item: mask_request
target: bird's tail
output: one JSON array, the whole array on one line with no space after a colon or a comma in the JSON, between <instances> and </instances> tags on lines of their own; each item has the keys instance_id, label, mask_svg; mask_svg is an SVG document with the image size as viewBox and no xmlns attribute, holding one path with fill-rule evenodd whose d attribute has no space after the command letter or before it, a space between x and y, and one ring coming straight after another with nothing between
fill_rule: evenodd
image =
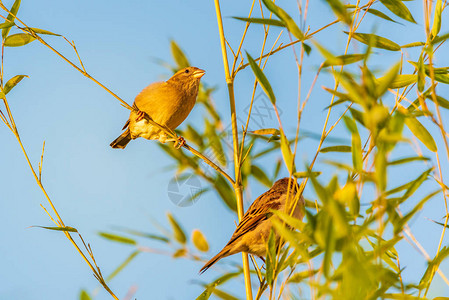
<instances>
[{"instance_id":1,"label":"bird's tail","mask_svg":"<svg viewBox=\"0 0 449 300\"><path fill-rule=\"evenodd\" d=\"M202 274L209 268L219 260L229 255L229 249L225 247L225 248L221 250L218 254L211 259L200 269L199 273Z\"/></svg>"},{"instance_id":2,"label":"bird's tail","mask_svg":"<svg viewBox=\"0 0 449 300\"><path fill-rule=\"evenodd\" d=\"M129 143L132 138L131 139L131 134L129 130L127 130L124 132L109 145L113 148L115 148L124 149L128 143Z\"/></svg>"}]
</instances>

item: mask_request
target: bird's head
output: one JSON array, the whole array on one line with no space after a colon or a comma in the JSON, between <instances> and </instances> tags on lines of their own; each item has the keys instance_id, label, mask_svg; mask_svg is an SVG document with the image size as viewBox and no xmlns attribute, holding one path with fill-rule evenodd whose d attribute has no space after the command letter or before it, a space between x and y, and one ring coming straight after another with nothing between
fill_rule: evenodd
<instances>
[{"instance_id":1,"label":"bird's head","mask_svg":"<svg viewBox=\"0 0 449 300\"><path fill-rule=\"evenodd\" d=\"M199 86L199 82L202 76L204 76L205 72L205 71L196 67L188 67L180 70L173 75L167 82L170 82L183 85L187 90L191 87L197 87Z\"/></svg>"}]
</instances>

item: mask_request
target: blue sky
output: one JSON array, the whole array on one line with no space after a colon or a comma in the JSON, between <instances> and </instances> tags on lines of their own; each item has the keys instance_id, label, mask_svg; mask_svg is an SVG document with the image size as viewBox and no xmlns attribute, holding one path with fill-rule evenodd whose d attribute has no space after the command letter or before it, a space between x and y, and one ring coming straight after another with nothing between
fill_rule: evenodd
<instances>
[{"instance_id":1,"label":"blue sky","mask_svg":"<svg viewBox=\"0 0 449 300\"><path fill-rule=\"evenodd\" d=\"M166 212L171 211L189 233L195 228L202 230L210 242L211 251L205 258L220 250L234 229L235 216L211 193L204 194L192 207L178 207L169 200L167 188L176 171L166 169L172 162L160 151L155 141L135 140L123 151L111 149L108 144L119 135L129 113L110 95L76 71L37 41L23 47L5 49L5 79L21 73L29 75L8 96L22 140L34 165L39 161L44 139L46 146L43 168L43 183L66 224L77 228L91 245L103 274L107 275L131 253L132 248L107 241L97 235L99 231L111 231L117 226L158 233L150 220L156 220L167 227ZM229 110L213 1L85 1L42 0L38 1L23 1L18 16L30 26L53 31L74 40L85 67L89 73L129 103L140 90L153 81L167 79L171 73L155 62L156 58L171 62L170 39L175 40L187 54L192 64L206 70L203 82L218 89L212 96L225 121L229 123ZM51 226L51 221L38 204L47 205L31 174L15 139L5 126L0 126L2 140L0 156L0 227L2 267L0 273L0 299L76 299L80 290L99 291L95 299L110 299L109 295L100 289L87 266L61 233L30 227L34 225ZM202 263L153 254L142 254L109 284L120 298L135 284L138 288L135 296L140 299L190 299L199 295L203 288L191 282L210 279L220 274L212 269L202 276L197 276ZM287 134L294 135L297 92L297 75L292 51L288 49L272 57L265 71L275 91ZM443 198L435 197L411 223L413 232L431 255L435 252L441 229L425 218L437 219L444 216ZM366 32L375 30L402 44L424 38L420 1L407 2L419 24L385 25L368 23L360 28ZM301 130L320 133L330 96L321 89L321 85L333 86L327 77L318 82L306 109ZM233 48L238 44L244 24L228 17L247 15L250 4L237 1L222 2L226 33ZM238 74L235 85L238 117L246 118L245 110L251 95L253 73L248 69ZM424 259L408 244L404 242L399 246L404 252L405 273L412 278L426 267ZM310 8L308 23L313 31L334 18L322 1L314 1ZM304 66L303 95L308 89L322 57L314 50ZM377 50L371 63L383 71L400 59L400 54ZM346 35L317 34L317 40L340 54L346 42ZM244 47L253 57L258 57L262 27L252 26ZM311 160L316 150L317 140L307 139L300 145L297 166ZM77 57L65 41L57 37L45 36L45 40L75 62ZM412 168L409 172L391 170L394 186L418 175ZM251 181L246 193L246 206L266 188ZM449 294L448 290L437 275L431 290L432 295ZM195 107L187 121L200 127L205 112ZM330 178L330 169L319 163L323 182ZM346 140L348 135L343 126L335 131L335 136ZM436 56L439 66L448 66L449 59L440 54ZM397 149L396 156L403 156L410 152L408 145ZM295 11L296 2L280 3L286 10ZM276 120L265 117L266 127L277 127ZM243 291L243 285L232 285L236 295ZM268 45L276 39L278 29L273 29ZM334 122L344 108L339 108L331 118ZM306 188L306 196L313 200L313 190ZM449 274L449 268L446 262L441 268ZM441 146L441 139L435 130L434 135ZM282 40L285 44L289 40L285 32ZM2 1L9 8L13 1ZM349 159L343 154L338 154L343 161ZM444 171L448 169L447 161L443 160ZM240 255L229 259L238 262ZM411 60L417 54L410 50ZM158 248L158 243L145 243ZM442 87L442 94L449 92ZM436 186L429 183L429 190Z\"/></svg>"}]
</instances>

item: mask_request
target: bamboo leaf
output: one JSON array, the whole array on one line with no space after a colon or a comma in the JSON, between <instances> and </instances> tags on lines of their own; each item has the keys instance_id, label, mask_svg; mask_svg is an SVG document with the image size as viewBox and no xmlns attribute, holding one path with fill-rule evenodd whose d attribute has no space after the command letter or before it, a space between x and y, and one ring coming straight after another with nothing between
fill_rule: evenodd
<instances>
[{"instance_id":1,"label":"bamboo leaf","mask_svg":"<svg viewBox=\"0 0 449 300\"><path fill-rule=\"evenodd\" d=\"M128 257L106 278L106 281L110 281L111 280L117 275L140 253L139 251L133 251Z\"/></svg>"},{"instance_id":2,"label":"bamboo leaf","mask_svg":"<svg viewBox=\"0 0 449 300\"><path fill-rule=\"evenodd\" d=\"M392 86L396 78L397 78L400 65L399 64L395 64L394 66L389 69L385 75L377 80L378 84L377 89L378 95L381 96Z\"/></svg>"},{"instance_id":3,"label":"bamboo leaf","mask_svg":"<svg viewBox=\"0 0 449 300\"><path fill-rule=\"evenodd\" d=\"M380 11L369 7L368 12L376 16L386 20L389 21L400 24L396 21L392 19L387 15ZM365 11L368 9L364 9Z\"/></svg>"},{"instance_id":4,"label":"bamboo leaf","mask_svg":"<svg viewBox=\"0 0 449 300\"><path fill-rule=\"evenodd\" d=\"M88 293L86 292L88 291L82 290L81 291L79 296L79 300L90 300L92 299Z\"/></svg>"},{"instance_id":5,"label":"bamboo leaf","mask_svg":"<svg viewBox=\"0 0 449 300\"><path fill-rule=\"evenodd\" d=\"M418 76L415 74L400 74L396 76L396 77L391 83L389 87L389 88L394 89L402 88L414 83L418 81L417 80Z\"/></svg>"},{"instance_id":6,"label":"bamboo leaf","mask_svg":"<svg viewBox=\"0 0 449 300\"><path fill-rule=\"evenodd\" d=\"M385 7L398 16L403 19L413 23L416 23L410 11L409 10L402 1L398 0L380 0L380 1Z\"/></svg>"},{"instance_id":7,"label":"bamboo leaf","mask_svg":"<svg viewBox=\"0 0 449 300\"><path fill-rule=\"evenodd\" d=\"M247 58L252 69L254 74L255 74L257 80L269 98L272 104L275 105L276 103L276 99L271 86L268 80L263 72L258 65L251 56L247 53ZM271 1L269 0L264 0L267 1Z\"/></svg>"},{"instance_id":8,"label":"bamboo leaf","mask_svg":"<svg viewBox=\"0 0 449 300\"><path fill-rule=\"evenodd\" d=\"M428 262L428 266L423 276L420 281L420 286L424 287L428 285L432 276L434 270L439 267L440 263L449 256L449 248L447 247L443 247L440 251L432 260Z\"/></svg>"},{"instance_id":9,"label":"bamboo leaf","mask_svg":"<svg viewBox=\"0 0 449 300\"><path fill-rule=\"evenodd\" d=\"M178 45L174 40L171 40L170 45L172 55L177 65L178 70L179 69L182 69L190 66L190 64L187 58L184 53Z\"/></svg>"},{"instance_id":10,"label":"bamboo leaf","mask_svg":"<svg viewBox=\"0 0 449 300\"><path fill-rule=\"evenodd\" d=\"M442 97L437 95L436 97L438 105L442 107L442 108L449 109L449 101ZM431 95L427 95L426 98L431 99L429 100L433 101L433 97Z\"/></svg>"},{"instance_id":11,"label":"bamboo leaf","mask_svg":"<svg viewBox=\"0 0 449 300\"><path fill-rule=\"evenodd\" d=\"M279 17L285 24L285 25L290 32L299 40L304 40L304 35L303 33L298 27L294 21L283 9L276 5L273 1L269 0L262 0L264 4L268 9L269 10Z\"/></svg>"},{"instance_id":12,"label":"bamboo leaf","mask_svg":"<svg viewBox=\"0 0 449 300\"><path fill-rule=\"evenodd\" d=\"M136 245L137 243L136 241L130 238L124 237L119 235L107 233L105 232L99 232L99 234L100 236L109 240L125 244Z\"/></svg>"},{"instance_id":13,"label":"bamboo leaf","mask_svg":"<svg viewBox=\"0 0 449 300\"><path fill-rule=\"evenodd\" d=\"M411 162L416 161L428 161L431 159L429 158L420 156L417 156L413 157L408 157L400 159L399 159L392 161L389 162L388 165L397 165Z\"/></svg>"},{"instance_id":14,"label":"bamboo leaf","mask_svg":"<svg viewBox=\"0 0 449 300\"><path fill-rule=\"evenodd\" d=\"M323 148L319 151L322 153L335 152L351 152L351 146L341 145L337 145L339 146L331 146Z\"/></svg>"},{"instance_id":15,"label":"bamboo leaf","mask_svg":"<svg viewBox=\"0 0 449 300\"><path fill-rule=\"evenodd\" d=\"M426 128L415 118L414 117L410 117L405 119L405 123L414 136L420 140L430 151L435 152L437 151L437 147L435 142L433 138Z\"/></svg>"},{"instance_id":16,"label":"bamboo leaf","mask_svg":"<svg viewBox=\"0 0 449 300\"><path fill-rule=\"evenodd\" d=\"M173 216L171 213L167 213L167 217L173 230L174 237L179 243L184 244L186 243L187 239L186 235L178 222Z\"/></svg>"},{"instance_id":17,"label":"bamboo leaf","mask_svg":"<svg viewBox=\"0 0 449 300\"><path fill-rule=\"evenodd\" d=\"M332 61L326 60L323 65L323 67L326 67L334 65L345 65L354 63L364 59L367 56L364 54L348 54L346 55L336 56Z\"/></svg>"},{"instance_id":18,"label":"bamboo leaf","mask_svg":"<svg viewBox=\"0 0 449 300\"><path fill-rule=\"evenodd\" d=\"M399 45L392 41L388 39L374 34L362 33L353 33L353 37L357 40L367 45L371 45L372 47L379 48L391 51L400 51L401 47ZM345 31L344 31L347 35L349 33Z\"/></svg>"},{"instance_id":19,"label":"bamboo leaf","mask_svg":"<svg viewBox=\"0 0 449 300\"><path fill-rule=\"evenodd\" d=\"M9 47L17 47L25 45L35 40L35 38L29 34L23 33L17 33L19 34L14 34L9 36L5 39L4 46Z\"/></svg>"},{"instance_id":20,"label":"bamboo leaf","mask_svg":"<svg viewBox=\"0 0 449 300\"><path fill-rule=\"evenodd\" d=\"M342 21L348 25L351 25L352 23L352 19L350 14L348 14L347 9L339 0L326 0L326 1L330 6L336 16Z\"/></svg>"},{"instance_id":21,"label":"bamboo leaf","mask_svg":"<svg viewBox=\"0 0 449 300\"><path fill-rule=\"evenodd\" d=\"M10 10L10 12L8 15L5 23L9 22L7 21L13 22L18 11L21 3L21 0L15 0L14 4L13 5ZM2 29L2 36L4 40L8 35L11 27L6 27Z\"/></svg>"},{"instance_id":22,"label":"bamboo leaf","mask_svg":"<svg viewBox=\"0 0 449 300\"><path fill-rule=\"evenodd\" d=\"M285 23L282 21L273 19L259 18L252 18L236 17L232 17L235 19L243 21L250 23L261 24L270 25L274 26L285 27Z\"/></svg>"},{"instance_id":23,"label":"bamboo leaf","mask_svg":"<svg viewBox=\"0 0 449 300\"><path fill-rule=\"evenodd\" d=\"M351 142L352 156L354 169L360 172L363 170L362 150L361 145L361 141L360 137L358 133L353 133Z\"/></svg>"},{"instance_id":24,"label":"bamboo leaf","mask_svg":"<svg viewBox=\"0 0 449 300\"><path fill-rule=\"evenodd\" d=\"M7 28L9 28L15 25L15 23L11 21L7 20L5 22L0 24L0 29Z\"/></svg>"},{"instance_id":25,"label":"bamboo leaf","mask_svg":"<svg viewBox=\"0 0 449 300\"><path fill-rule=\"evenodd\" d=\"M268 285L272 285L274 278L275 269L276 265L276 252L275 237L274 232L272 229L270 232L267 245L266 267L266 278Z\"/></svg>"},{"instance_id":26,"label":"bamboo leaf","mask_svg":"<svg viewBox=\"0 0 449 300\"><path fill-rule=\"evenodd\" d=\"M431 35L432 37L436 37L440 31L441 27L441 14L443 9L442 6L442 0L437 0L436 4L435 5L435 9L434 14L433 23L431 31Z\"/></svg>"},{"instance_id":27,"label":"bamboo leaf","mask_svg":"<svg viewBox=\"0 0 449 300\"><path fill-rule=\"evenodd\" d=\"M295 173L295 167L293 159L293 155L288 140L283 132L281 132L281 151L283 156L284 162L290 174L291 174Z\"/></svg>"},{"instance_id":28,"label":"bamboo leaf","mask_svg":"<svg viewBox=\"0 0 449 300\"><path fill-rule=\"evenodd\" d=\"M250 131L250 133L258 135L280 135L280 131L278 129L272 128L269 128L265 129L261 129L253 131Z\"/></svg>"},{"instance_id":29,"label":"bamboo leaf","mask_svg":"<svg viewBox=\"0 0 449 300\"><path fill-rule=\"evenodd\" d=\"M447 84L449 84L449 74L436 74L438 73L434 74L434 79L439 82Z\"/></svg>"},{"instance_id":30,"label":"bamboo leaf","mask_svg":"<svg viewBox=\"0 0 449 300\"><path fill-rule=\"evenodd\" d=\"M77 229L69 226L60 227L56 226L55 227L41 226L30 226L33 227L42 228L44 229L57 231L72 232L78 232Z\"/></svg>"},{"instance_id":31,"label":"bamboo leaf","mask_svg":"<svg viewBox=\"0 0 449 300\"><path fill-rule=\"evenodd\" d=\"M31 33L33 32L39 34L52 35L56 36L60 36L62 35L58 34L45 30L37 28L28 27L26 28L25 29L25 30Z\"/></svg>"},{"instance_id":32,"label":"bamboo leaf","mask_svg":"<svg viewBox=\"0 0 449 300\"><path fill-rule=\"evenodd\" d=\"M427 43L421 42L411 42L413 43L406 44L401 46L401 48L405 48L420 47L425 45Z\"/></svg>"},{"instance_id":33,"label":"bamboo leaf","mask_svg":"<svg viewBox=\"0 0 449 300\"><path fill-rule=\"evenodd\" d=\"M299 179L300 178L307 178L311 176L316 177L320 175L321 175L322 172L295 172L293 175L294 177Z\"/></svg>"},{"instance_id":34,"label":"bamboo leaf","mask_svg":"<svg viewBox=\"0 0 449 300\"><path fill-rule=\"evenodd\" d=\"M251 165L251 173L259 182L268 187L270 187L272 186L272 182L261 168L255 165Z\"/></svg>"},{"instance_id":35,"label":"bamboo leaf","mask_svg":"<svg viewBox=\"0 0 449 300\"><path fill-rule=\"evenodd\" d=\"M209 250L209 245L205 237L201 231L197 229L194 229L192 233L192 241L194 245L199 251L206 252Z\"/></svg>"},{"instance_id":36,"label":"bamboo leaf","mask_svg":"<svg viewBox=\"0 0 449 300\"><path fill-rule=\"evenodd\" d=\"M7 82L3 88L3 92L5 95L9 93L22 79L26 77L29 78L29 76L27 75L16 75L7 81Z\"/></svg>"}]
</instances>

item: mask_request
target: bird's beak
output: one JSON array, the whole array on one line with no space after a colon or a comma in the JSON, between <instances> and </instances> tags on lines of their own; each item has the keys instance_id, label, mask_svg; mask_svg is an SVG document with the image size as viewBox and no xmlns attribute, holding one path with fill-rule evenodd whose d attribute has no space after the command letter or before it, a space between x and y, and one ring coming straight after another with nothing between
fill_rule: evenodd
<instances>
[{"instance_id":1,"label":"bird's beak","mask_svg":"<svg viewBox=\"0 0 449 300\"><path fill-rule=\"evenodd\" d=\"M204 77L205 71L201 69L197 69L199 70L195 70L193 73L193 77L196 78L201 78L203 75Z\"/></svg>"}]
</instances>

